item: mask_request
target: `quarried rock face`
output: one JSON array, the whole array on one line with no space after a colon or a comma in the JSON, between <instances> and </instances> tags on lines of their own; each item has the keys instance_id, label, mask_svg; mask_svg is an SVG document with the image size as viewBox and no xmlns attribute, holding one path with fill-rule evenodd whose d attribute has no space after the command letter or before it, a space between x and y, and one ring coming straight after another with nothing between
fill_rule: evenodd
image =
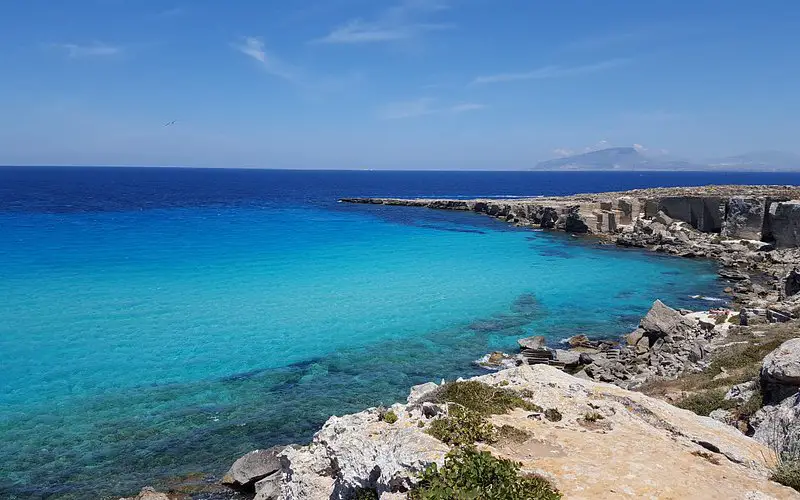
<instances>
[{"instance_id":1,"label":"quarried rock face","mask_svg":"<svg viewBox=\"0 0 800 500\"><path fill-rule=\"evenodd\" d=\"M770 205L769 214L769 229L777 247L795 247L800 246L800 200L793 200L784 202L775 202Z\"/></svg>"},{"instance_id":2,"label":"quarried rock face","mask_svg":"<svg viewBox=\"0 0 800 500\"><path fill-rule=\"evenodd\" d=\"M717 233L721 231L723 214L722 206L722 199L718 197L694 197L680 196L678 197L665 197L658 200L658 210L662 211L670 217L687 223L702 232Z\"/></svg>"},{"instance_id":3,"label":"quarried rock face","mask_svg":"<svg viewBox=\"0 0 800 500\"><path fill-rule=\"evenodd\" d=\"M800 494L769 480L769 449L727 425L674 407L662 401L614 386L578 379L550 366L522 366L473 379L482 383L524 392L526 400L544 408L557 410L563 418L553 423L537 412L518 409L490 418L495 427L506 425L528 434L530 438L477 445L494 455L522 463L522 472L539 474L550 480L568 499L671 498L696 498L699 491L708 499L799 499ZM420 404L393 405L391 409L399 418L392 424L382 421L376 409L342 417L332 417L317 434L309 446L287 448L281 456L283 466L278 499L325 500L350 499L357 487L373 488L382 500L399 498L414 485L419 472L430 463L441 464L448 447L424 432L431 422L442 414L422 414Z\"/></svg>"},{"instance_id":4,"label":"quarried rock face","mask_svg":"<svg viewBox=\"0 0 800 500\"><path fill-rule=\"evenodd\" d=\"M725 211L725 219L722 226L722 236L726 238L736 238L752 240L761 240L763 235L765 220L766 208L769 201L765 198L755 198L733 197L728 200Z\"/></svg>"}]
</instances>

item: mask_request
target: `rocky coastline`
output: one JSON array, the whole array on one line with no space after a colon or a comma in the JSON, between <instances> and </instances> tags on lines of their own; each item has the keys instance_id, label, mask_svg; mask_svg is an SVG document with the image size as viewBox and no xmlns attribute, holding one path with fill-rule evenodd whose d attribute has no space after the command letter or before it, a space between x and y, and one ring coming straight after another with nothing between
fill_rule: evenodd
<instances>
[{"instance_id":1,"label":"rocky coastline","mask_svg":"<svg viewBox=\"0 0 800 500\"><path fill-rule=\"evenodd\" d=\"M549 346L543 336L520 339L519 353L489 353L481 363L495 372L470 380L495 391L513 393L519 407L487 414L476 426L490 433L471 440L477 449L517 464L523 474L542 478L565 498L724 498L759 499L800 498L800 485L789 479L774 482L788 458L800 459L800 188L788 186L711 186L695 188L668 188L557 197L498 200L351 198L341 202L475 211L518 225L596 237L598 243L641 248L685 258L710 258L720 263L719 276L729 282L730 305L706 311L676 310L657 300L635 330L619 339L590 339L578 334L564 346ZM421 475L445 466L450 453L464 444L450 442L433 430L439 424L458 420L464 407L457 401L441 397L445 383L414 386L406 402L329 419L307 446L289 445L254 451L238 459L221 482L247 499L352 499L399 500L418 490ZM182 497L143 490L138 500L162 500ZM705 401L712 392L720 401ZM789 472L800 478L800 467Z\"/></svg>"}]
</instances>

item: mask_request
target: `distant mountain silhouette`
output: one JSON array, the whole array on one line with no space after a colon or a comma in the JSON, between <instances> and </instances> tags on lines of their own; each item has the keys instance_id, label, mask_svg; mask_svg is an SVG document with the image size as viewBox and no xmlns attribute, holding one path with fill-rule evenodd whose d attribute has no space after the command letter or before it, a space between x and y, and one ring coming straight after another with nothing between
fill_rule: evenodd
<instances>
[{"instance_id":1,"label":"distant mountain silhouette","mask_svg":"<svg viewBox=\"0 0 800 500\"><path fill-rule=\"evenodd\" d=\"M615 147L571 156L544 161L537 164L534 170L689 170L698 166L689 162L662 157L649 156L632 147Z\"/></svg>"},{"instance_id":2,"label":"distant mountain silhouette","mask_svg":"<svg viewBox=\"0 0 800 500\"><path fill-rule=\"evenodd\" d=\"M800 156L790 153L775 151L754 152L702 162L696 162L674 158L664 155L649 155L634 147L615 147L539 162L532 170L568 170L591 171L625 170L632 171L653 170L686 170L800 170Z\"/></svg>"},{"instance_id":3,"label":"distant mountain silhouette","mask_svg":"<svg viewBox=\"0 0 800 500\"><path fill-rule=\"evenodd\" d=\"M800 168L800 156L792 153L777 151L755 151L734 156L719 159L709 160L709 165L715 168L726 167L746 168L747 167L760 167L778 169L795 169Z\"/></svg>"}]
</instances>

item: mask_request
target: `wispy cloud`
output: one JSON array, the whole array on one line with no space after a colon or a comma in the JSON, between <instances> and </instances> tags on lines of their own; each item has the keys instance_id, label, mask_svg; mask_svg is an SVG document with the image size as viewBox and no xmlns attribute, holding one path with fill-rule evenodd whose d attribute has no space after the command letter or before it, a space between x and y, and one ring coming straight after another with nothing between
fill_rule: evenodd
<instances>
[{"instance_id":1,"label":"wispy cloud","mask_svg":"<svg viewBox=\"0 0 800 500\"><path fill-rule=\"evenodd\" d=\"M439 106L434 98L419 98L417 99L390 103L380 110L379 116L383 119L389 120L411 118L437 114L455 114L486 109L486 105L468 102Z\"/></svg>"},{"instance_id":2,"label":"wispy cloud","mask_svg":"<svg viewBox=\"0 0 800 500\"><path fill-rule=\"evenodd\" d=\"M233 48L259 62L263 69L268 73L279 78L294 82L298 82L298 78L297 70L286 64L266 50L263 40L257 37L246 37L239 42L232 44Z\"/></svg>"},{"instance_id":3,"label":"wispy cloud","mask_svg":"<svg viewBox=\"0 0 800 500\"><path fill-rule=\"evenodd\" d=\"M87 45L67 43L50 45L53 47L66 53L67 56L71 58L109 57L119 55L123 53L124 47L117 45L112 45L100 42L94 42Z\"/></svg>"},{"instance_id":4,"label":"wispy cloud","mask_svg":"<svg viewBox=\"0 0 800 500\"><path fill-rule=\"evenodd\" d=\"M558 78L575 76L599 72L615 68L626 65L632 62L630 59L619 58L586 65L566 67L564 66L547 66L530 71L515 73L505 73L478 77L473 80L472 84L488 84L530 80L537 80Z\"/></svg>"},{"instance_id":5,"label":"wispy cloud","mask_svg":"<svg viewBox=\"0 0 800 500\"><path fill-rule=\"evenodd\" d=\"M174 8L169 8L162 11L157 14L158 17L164 18L175 17L180 16L186 13L185 9L181 7L172 7Z\"/></svg>"},{"instance_id":6,"label":"wispy cloud","mask_svg":"<svg viewBox=\"0 0 800 500\"><path fill-rule=\"evenodd\" d=\"M649 35L650 31L641 30L637 31L611 33L575 40L565 45L562 49L575 51L586 50L596 50L618 46L638 41L643 39Z\"/></svg>"},{"instance_id":7,"label":"wispy cloud","mask_svg":"<svg viewBox=\"0 0 800 500\"><path fill-rule=\"evenodd\" d=\"M438 0L404 0L403 2L386 10L372 20L365 20L361 18L353 19L335 28L326 36L313 40L312 43L333 44L358 44L391 42L416 38L428 32L444 30L453 28L452 24L446 23L430 22L430 18L436 13L448 9L447 5Z\"/></svg>"}]
</instances>

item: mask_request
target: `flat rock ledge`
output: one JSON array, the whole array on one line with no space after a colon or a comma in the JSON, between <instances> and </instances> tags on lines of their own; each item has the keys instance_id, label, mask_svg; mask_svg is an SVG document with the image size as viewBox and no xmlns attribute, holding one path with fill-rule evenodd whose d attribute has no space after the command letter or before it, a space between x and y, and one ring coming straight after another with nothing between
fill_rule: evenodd
<instances>
[{"instance_id":1,"label":"flat rock ledge","mask_svg":"<svg viewBox=\"0 0 800 500\"><path fill-rule=\"evenodd\" d=\"M495 455L521 462L523 471L539 474L549 479L568 499L700 498L713 499L800 499L800 493L769 480L769 449L727 425L672 406L659 400L609 384L580 379L549 366L522 366L474 378L490 385L523 391L529 401L545 408L557 408L564 418L552 423L538 413L519 409L491 418L496 426L508 425L529 433L528 440L479 446ZM308 446L289 446L277 454L282 467L269 484L256 485L256 498L290 500L351 499L359 487L374 489L382 500L405 498L405 492L414 485L418 474L431 463L441 464L449 448L425 432L430 423L447 410L421 401L438 386L431 383L413 388L407 403L394 405L389 409L399 418L391 424L381 419L378 408L329 419ZM584 416L595 415L590 423Z\"/></svg>"}]
</instances>

